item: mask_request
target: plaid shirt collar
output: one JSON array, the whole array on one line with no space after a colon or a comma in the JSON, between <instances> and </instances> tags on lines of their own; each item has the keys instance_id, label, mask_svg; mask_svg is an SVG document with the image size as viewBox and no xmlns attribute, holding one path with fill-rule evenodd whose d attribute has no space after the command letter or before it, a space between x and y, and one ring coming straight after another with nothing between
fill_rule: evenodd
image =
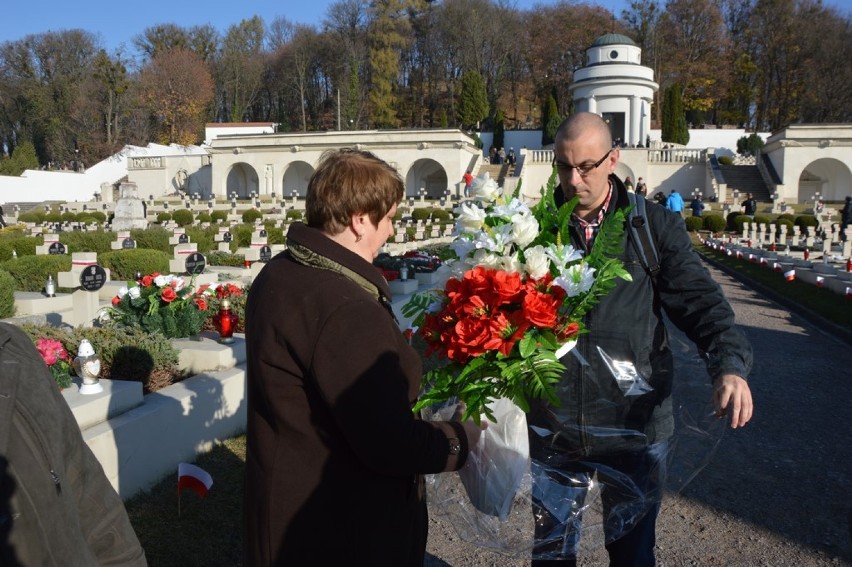
<instances>
[{"instance_id":1,"label":"plaid shirt collar","mask_svg":"<svg viewBox=\"0 0 852 567\"><path fill-rule=\"evenodd\" d=\"M572 217L578 227L582 229L585 236L586 246L590 249L596 235L609 207L613 193L613 187L610 179L608 193L603 205L594 219L589 222L572 213Z\"/></svg>"}]
</instances>

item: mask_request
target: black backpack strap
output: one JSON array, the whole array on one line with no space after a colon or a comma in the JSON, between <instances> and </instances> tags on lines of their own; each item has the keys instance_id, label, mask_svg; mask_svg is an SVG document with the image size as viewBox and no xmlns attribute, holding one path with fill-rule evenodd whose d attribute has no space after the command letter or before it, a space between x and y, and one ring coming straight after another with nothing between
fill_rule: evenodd
<instances>
[{"instance_id":1,"label":"black backpack strap","mask_svg":"<svg viewBox=\"0 0 852 567\"><path fill-rule=\"evenodd\" d=\"M633 243L644 269L648 272L655 285L660 268L659 258L649 223L647 219L645 198L640 196L638 199L634 193L628 191L628 196L631 206L628 216L628 229Z\"/></svg>"}]
</instances>

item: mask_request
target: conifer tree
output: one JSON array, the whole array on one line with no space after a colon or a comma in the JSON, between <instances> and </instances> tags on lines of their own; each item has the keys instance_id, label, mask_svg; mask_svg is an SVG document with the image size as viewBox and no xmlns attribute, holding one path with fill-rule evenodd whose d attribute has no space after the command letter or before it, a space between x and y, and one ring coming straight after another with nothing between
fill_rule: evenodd
<instances>
[{"instance_id":1,"label":"conifer tree","mask_svg":"<svg viewBox=\"0 0 852 567\"><path fill-rule=\"evenodd\" d=\"M543 124L542 135L542 145L552 144L555 139L556 132L561 122L555 98L551 92L543 109L542 124Z\"/></svg>"},{"instance_id":2,"label":"conifer tree","mask_svg":"<svg viewBox=\"0 0 852 567\"><path fill-rule=\"evenodd\" d=\"M468 129L477 127L479 122L488 116L489 108L485 83L481 75L475 71L467 71L462 77L461 94L459 104L459 115L462 127Z\"/></svg>"}]
</instances>

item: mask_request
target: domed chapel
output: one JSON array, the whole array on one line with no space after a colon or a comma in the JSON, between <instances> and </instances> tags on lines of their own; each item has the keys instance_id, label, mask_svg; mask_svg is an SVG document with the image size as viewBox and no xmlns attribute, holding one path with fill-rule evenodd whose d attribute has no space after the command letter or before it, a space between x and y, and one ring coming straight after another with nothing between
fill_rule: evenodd
<instances>
[{"instance_id":1,"label":"domed chapel","mask_svg":"<svg viewBox=\"0 0 852 567\"><path fill-rule=\"evenodd\" d=\"M623 34L609 33L598 37L586 51L586 66L576 71L569 89L572 93L575 110L598 113L609 123L614 139L619 139L628 146L644 145L650 131L651 109L654 94L659 88L651 68L641 65L641 48L632 40Z\"/></svg>"}]
</instances>

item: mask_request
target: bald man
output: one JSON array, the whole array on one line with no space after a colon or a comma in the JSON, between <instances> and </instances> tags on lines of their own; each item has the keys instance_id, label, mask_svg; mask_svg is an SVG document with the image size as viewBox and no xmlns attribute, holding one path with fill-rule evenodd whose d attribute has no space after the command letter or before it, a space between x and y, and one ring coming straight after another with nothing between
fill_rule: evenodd
<instances>
[{"instance_id":1,"label":"bald man","mask_svg":"<svg viewBox=\"0 0 852 567\"><path fill-rule=\"evenodd\" d=\"M558 390L559 406L539 405L529 415L531 456L533 460L536 543L533 565L575 565L586 489L600 483L605 542L612 566L654 566L655 525L665 482L666 460L674 427L671 394L674 375L673 361L662 312L702 351L713 387L713 401L718 415L728 420L732 429L744 426L752 416L753 404L746 378L752 366L752 348L736 326L731 307L694 252L680 215L647 201L646 215L660 260L660 271L652 278L640 261L637 247L625 229L621 258L633 281L620 281L584 319L589 332L581 336L575 349L560 360L567 368ZM572 246L590 253L603 220L615 210L629 208L627 189L614 173L620 157L619 148L612 148L612 133L600 115L579 112L565 120L558 129L553 149L559 182L555 197L558 204L577 198L571 222Z\"/></svg>"}]
</instances>

